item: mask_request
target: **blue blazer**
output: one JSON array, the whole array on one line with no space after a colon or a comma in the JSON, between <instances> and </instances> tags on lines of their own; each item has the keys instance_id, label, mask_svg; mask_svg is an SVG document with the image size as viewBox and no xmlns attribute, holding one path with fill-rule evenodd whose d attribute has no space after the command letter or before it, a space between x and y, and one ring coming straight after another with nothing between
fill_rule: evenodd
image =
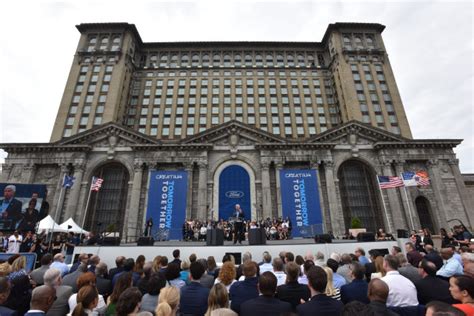
<instances>
[{"instance_id":1,"label":"blue blazer","mask_svg":"<svg viewBox=\"0 0 474 316\"><path fill-rule=\"evenodd\" d=\"M251 299L258 298L259 294L257 283L258 281L257 277L253 277L251 278L247 278L243 281L236 282L230 287L229 294L229 298L231 301L231 309L240 314L240 308L242 303Z\"/></svg>"},{"instance_id":2,"label":"blue blazer","mask_svg":"<svg viewBox=\"0 0 474 316\"><path fill-rule=\"evenodd\" d=\"M299 316L332 316L339 315L343 308L343 304L341 301L328 297L324 294L319 294L312 297L311 300L301 305L297 306L297 312Z\"/></svg>"},{"instance_id":3,"label":"blue blazer","mask_svg":"<svg viewBox=\"0 0 474 316\"><path fill-rule=\"evenodd\" d=\"M208 298L210 290L197 282L192 282L188 285L181 287L180 306L180 313L184 315L203 315L206 313L208 306Z\"/></svg>"},{"instance_id":4,"label":"blue blazer","mask_svg":"<svg viewBox=\"0 0 474 316\"><path fill-rule=\"evenodd\" d=\"M355 279L350 283L342 286L340 290L341 294L341 301L345 304L356 300L369 305L370 302L367 296L368 290L368 283L364 280L359 280Z\"/></svg>"},{"instance_id":5,"label":"blue blazer","mask_svg":"<svg viewBox=\"0 0 474 316\"><path fill-rule=\"evenodd\" d=\"M283 313L288 314L292 312L292 307L290 303L282 301L273 297L266 297L262 295L254 299L248 300L240 306L240 316L255 315L279 315Z\"/></svg>"}]
</instances>

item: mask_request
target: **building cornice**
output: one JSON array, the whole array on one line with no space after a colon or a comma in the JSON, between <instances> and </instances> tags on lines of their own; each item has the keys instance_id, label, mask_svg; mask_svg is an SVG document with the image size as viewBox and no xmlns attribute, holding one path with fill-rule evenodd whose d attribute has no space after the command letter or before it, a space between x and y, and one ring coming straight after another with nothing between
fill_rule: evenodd
<instances>
[{"instance_id":1,"label":"building cornice","mask_svg":"<svg viewBox=\"0 0 474 316\"><path fill-rule=\"evenodd\" d=\"M43 152L88 152L92 150L92 146L80 144L78 145L59 145L52 143L53 144L47 143L4 143L0 144L0 148L9 153L20 153Z\"/></svg>"},{"instance_id":2,"label":"building cornice","mask_svg":"<svg viewBox=\"0 0 474 316\"><path fill-rule=\"evenodd\" d=\"M403 142L378 142L374 144L374 149L395 148L449 148L451 149L462 143L462 139L423 139L421 140L411 140Z\"/></svg>"}]
</instances>

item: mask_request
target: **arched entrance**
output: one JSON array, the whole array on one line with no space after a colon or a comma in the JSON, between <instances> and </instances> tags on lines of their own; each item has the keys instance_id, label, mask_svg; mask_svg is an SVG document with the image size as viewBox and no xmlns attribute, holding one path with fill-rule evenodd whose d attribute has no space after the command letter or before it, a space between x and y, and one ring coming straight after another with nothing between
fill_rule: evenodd
<instances>
[{"instance_id":1,"label":"arched entrance","mask_svg":"<svg viewBox=\"0 0 474 316\"><path fill-rule=\"evenodd\" d=\"M228 219L232 214L236 203L239 204L244 212L246 220L251 218L251 200L250 177L248 172L241 165L229 165L223 169L219 176L218 215L219 219Z\"/></svg>"},{"instance_id":2,"label":"arched entrance","mask_svg":"<svg viewBox=\"0 0 474 316\"><path fill-rule=\"evenodd\" d=\"M422 196L420 196L415 199L415 203L420 223L421 227L424 228L428 228L432 234L434 231L434 227L430 211L431 209L430 205L429 200Z\"/></svg>"},{"instance_id":3,"label":"arched entrance","mask_svg":"<svg viewBox=\"0 0 474 316\"><path fill-rule=\"evenodd\" d=\"M371 232L376 232L378 228L384 227L382 206L378 204L377 191L375 180L375 173L363 162L356 160L348 160L341 165L338 171L339 186L345 225L346 229L351 228L351 219L357 217L360 219L364 228Z\"/></svg>"},{"instance_id":4,"label":"arched entrance","mask_svg":"<svg viewBox=\"0 0 474 316\"><path fill-rule=\"evenodd\" d=\"M116 162L106 164L98 168L92 175L104 179L102 186L98 192L92 192L86 217L85 226L86 230L98 232L104 231L108 228L113 230L122 234L128 188L129 176L128 170L121 164Z\"/></svg>"}]
</instances>

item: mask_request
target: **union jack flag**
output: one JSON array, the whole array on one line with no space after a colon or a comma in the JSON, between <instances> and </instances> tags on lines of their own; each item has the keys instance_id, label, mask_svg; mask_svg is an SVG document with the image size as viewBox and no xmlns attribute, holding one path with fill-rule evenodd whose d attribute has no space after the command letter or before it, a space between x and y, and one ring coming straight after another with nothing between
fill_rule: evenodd
<instances>
[{"instance_id":1,"label":"union jack flag","mask_svg":"<svg viewBox=\"0 0 474 316\"><path fill-rule=\"evenodd\" d=\"M93 177L92 180L91 191L95 191L98 192L101 187L102 184L104 180L101 178L97 177Z\"/></svg>"},{"instance_id":2,"label":"union jack flag","mask_svg":"<svg viewBox=\"0 0 474 316\"><path fill-rule=\"evenodd\" d=\"M378 178L379 185L381 189L385 189L392 188L400 187L404 186L402 179L400 177L392 176L377 176Z\"/></svg>"}]
</instances>

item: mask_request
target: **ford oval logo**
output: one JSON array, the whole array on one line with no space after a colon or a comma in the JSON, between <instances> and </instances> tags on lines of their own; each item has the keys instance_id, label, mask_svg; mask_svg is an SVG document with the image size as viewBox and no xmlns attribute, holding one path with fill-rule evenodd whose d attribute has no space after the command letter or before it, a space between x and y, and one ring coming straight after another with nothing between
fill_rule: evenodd
<instances>
[{"instance_id":1,"label":"ford oval logo","mask_svg":"<svg viewBox=\"0 0 474 316\"><path fill-rule=\"evenodd\" d=\"M225 195L227 198L231 198L235 199L242 198L244 195L245 194L241 191L227 191L225 194Z\"/></svg>"}]
</instances>

